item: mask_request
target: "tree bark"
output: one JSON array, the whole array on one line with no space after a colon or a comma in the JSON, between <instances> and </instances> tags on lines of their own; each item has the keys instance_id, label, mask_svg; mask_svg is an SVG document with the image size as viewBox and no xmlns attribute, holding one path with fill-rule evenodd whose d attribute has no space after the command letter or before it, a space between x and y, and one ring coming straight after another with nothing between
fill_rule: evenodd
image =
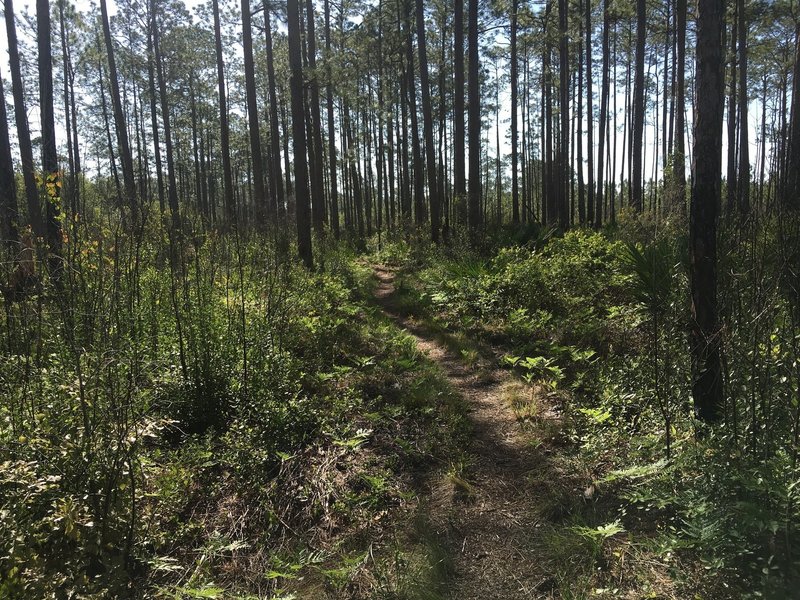
<instances>
[{"instance_id":1,"label":"tree bark","mask_svg":"<svg viewBox=\"0 0 800 600\"><path fill-rule=\"evenodd\" d=\"M16 195L16 185L12 158L4 89L2 76L0 73L0 230L1 242L16 251L16 245L19 239L18 232L18 211Z\"/></svg>"},{"instance_id":2,"label":"tree bark","mask_svg":"<svg viewBox=\"0 0 800 600\"><path fill-rule=\"evenodd\" d=\"M520 221L518 167L518 94L518 55L517 44L519 0L512 0L510 32L510 75L511 97L511 151L512 173L512 222L516 224Z\"/></svg>"},{"instance_id":3,"label":"tree bark","mask_svg":"<svg viewBox=\"0 0 800 600\"><path fill-rule=\"evenodd\" d=\"M340 222L338 198L337 155L336 151L333 98L333 78L331 65L332 59L330 25L330 0L324 0L325 26L326 70L327 77L326 94L326 104L328 135L328 152L330 187L330 221L334 237L339 240L340 234Z\"/></svg>"},{"instance_id":4,"label":"tree bark","mask_svg":"<svg viewBox=\"0 0 800 600\"><path fill-rule=\"evenodd\" d=\"M314 267L311 239L311 221L304 120L305 116L303 93L302 42L300 34L300 0L288 0L287 6L291 109L292 119L292 136L294 159L296 220L298 239L298 253L305 266L310 270Z\"/></svg>"},{"instance_id":5,"label":"tree bark","mask_svg":"<svg viewBox=\"0 0 800 600\"><path fill-rule=\"evenodd\" d=\"M738 180L738 206L740 215L745 215L749 212L750 204L750 169L748 127L748 83L747 70L748 64L747 31L748 25L745 12L745 0L738 0L737 5L738 18L739 22L738 35L739 70L739 157Z\"/></svg>"},{"instance_id":6,"label":"tree bark","mask_svg":"<svg viewBox=\"0 0 800 600\"><path fill-rule=\"evenodd\" d=\"M230 136L228 118L228 113L224 71L224 63L222 47L220 17L218 0L212 0L212 7L214 22L215 45L220 122L220 151L223 170L223 191L226 217L229 223L236 223L237 213L234 197L232 169L230 151Z\"/></svg>"},{"instance_id":7,"label":"tree bark","mask_svg":"<svg viewBox=\"0 0 800 600\"><path fill-rule=\"evenodd\" d=\"M717 243L716 238L717 216L721 185L722 127L724 104L724 65L723 56L724 0L698 0L697 37L696 115L694 128L693 177L690 216L690 282L692 302L691 344L693 363L693 397L698 419L711 423L720 420L723 398L717 299Z\"/></svg>"},{"instance_id":8,"label":"tree bark","mask_svg":"<svg viewBox=\"0 0 800 600\"><path fill-rule=\"evenodd\" d=\"M306 0L306 13L307 29L306 34L308 62L310 73L308 107L310 114L310 123L312 130L309 136L311 147L309 154L311 171L312 215L312 222L317 235L323 235L326 216L324 196L323 155L319 91L319 80L316 68L316 43L314 9L313 0Z\"/></svg>"},{"instance_id":9,"label":"tree bark","mask_svg":"<svg viewBox=\"0 0 800 600\"><path fill-rule=\"evenodd\" d=\"M130 147L124 108L121 99L116 61L110 29L106 0L100 0L103 32L109 68L109 75L111 96L118 150L122 168L124 188L133 223L138 223L140 211L137 200L132 157Z\"/></svg>"},{"instance_id":10,"label":"tree bark","mask_svg":"<svg viewBox=\"0 0 800 600\"><path fill-rule=\"evenodd\" d=\"M467 221L466 200L467 191L465 161L466 138L465 133L465 73L464 50L464 0L454 0L454 85L453 106L454 132L453 136L454 204L456 220L462 224Z\"/></svg>"},{"instance_id":11,"label":"tree bark","mask_svg":"<svg viewBox=\"0 0 800 600\"><path fill-rule=\"evenodd\" d=\"M150 24L153 41L153 52L158 83L164 134L165 147L167 166L168 192L168 204L171 214L172 230L179 231L181 226L173 147L170 112L163 66L160 50L159 31L156 16L156 7L155 0L150 0Z\"/></svg>"},{"instance_id":12,"label":"tree bark","mask_svg":"<svg viewBox=\"0 0 800 600\"><path fill-rule=\"evenodd\" d=\"M12 0L4 0L4 7L12 85L12 91L14 102L16 126L27 205L28 219L35 237L45 237L46 233L39 198L35 175L31 140L24 97L24 91L21 73L21 65L18 47L14 12Z\"/></svg>"},{"instance_id":13,"label":"tree bark","mask_svg":"<svg viewBox=\"0 0 800 600\"><path fill-rule=\"evenodd\" d=\"M559 26L559 110L560 133L559 148L557 160L557 169L559 180L556 184L558 191L557 195L558 201L558 223L562 230L568 229L570 224L570 188L569 183L571 179L569 165L569 139L570 135L569 126L569 58L568 35L568 11L567 0L559 0L558 6Z\"/></svg>"},{"instance_id":14,"label":"tree bark","mask_svg":"<svg viewBox=\"0 0 800 600\"><path fill-rule=\"evenodd\" d=\"M599 229L602 225L605 182L605 173L604 168L606 131L608 119L608 106L610 82L609 72L611 67L610 62L610 18L609 5L612 0L604 0L603 15L602 50L602 63L603 61L600 101L597 177L597 188L593 218L593 226Z\"/></svg>"},{"instance_id":15,"label":"tree bark","mask_svg":"<svg viewBox=\"0 0 800 600\"><path fill-rule=\"evenodd\" d=\"M62 243L62 233L60 217L60 195L62 183L58 160L55 130L53 81L52 74L51 24L49 0L37 0L36 18L37 22L39 86L41 125L43 177L46 205L46 237L50 252L54 255L60 254ZM61 268L60 261L51 263L57 270Z\"/></svg>"},{"instance_id":16,"label":"tree bark","mask_svg":"<svg viewBox=\"0 0 800 600\"><path fill-rule=\"evenodd\" d=\"M630 150L631 154L631 171L630 175L631 195L631 205L637 212L642 210L642 159L643 145L642 141L644 128L645 113L644 90L645 83L644 74L646 27L646 0L637 0L636 10L637 18L637 29L635 59L634 90L633 105L633 121Z\"/></svg>"},{"instance_id":17,"label":"tree bark","mask_svg":"<svg viewBox=\"0 0 800 600\"><path fill-rule=\"evenodd\" d=\"M281 155L277 91L274 63L271 13L268 2L265 6L265 39L269 96L270 159L270 166L271 172L270 183L274 206L280 221L285 223L286 217L286 204L282 171L281 166Z\"/></svg>"},{"instance_id":18,"label":"tree bark","mask_svg":"<svg viewBox=\"0 0 800 600\"><path fill-rule=\"evenodd\" d=\"M245 89L248 118L248 126L252 166L253 188L253 204L255 209L256 221L259 226L264 226L266 222L267 204L263 158L261 146L259 118L256 92L255 73L252 38L252 20L250 0L241 0Z\"/></svg>"},{"instance_id":19,"label":"tree bark","mask_svg":"<svg viewBox=\"0 0 800 600\"><path fill-rule=\"evenodd\" d=\"M478 19L479 0L469 0L468 17L468 62L469 66L468 89L468 95L469 163L468 227L473 244L477 243L480 230L482 226L481 199L482 194L480 165L481 149L480 85L479 78L480 67L479 50ZM456 146L456 154L461 150Z\"/></svg>"},{"instance_id":20,"label":"tree bark","mask_svg":"<svg viewBox=\"0 0 800 600\"><path fill-rule=\"evenodd\" d=\"M417 40L419 58L420 82L422 93L423 128L424 132L429 204L430 205L431 238L434 243L439 243L440 239L441 220L439 191L437 183L437 172L435 150L433 140L433 124L432 107L430 91L427 52L425 31L424 10L423 0L416 0L416 18Z\"/></svg>"},{"instance_id":21,"label":"tree bark","mask_svg":"<svg viewBox=\"0 0 800 600\"><path fill-rule=\"evenodd\" d=\"M685 203L686 184L685 173L686 166L685 151L685 65L687 0L676 0L676 34L677 56L676 91L676 107L674 157L674 168L678 190L677 200L682 210Z\"/></svg>"}]
</instances>

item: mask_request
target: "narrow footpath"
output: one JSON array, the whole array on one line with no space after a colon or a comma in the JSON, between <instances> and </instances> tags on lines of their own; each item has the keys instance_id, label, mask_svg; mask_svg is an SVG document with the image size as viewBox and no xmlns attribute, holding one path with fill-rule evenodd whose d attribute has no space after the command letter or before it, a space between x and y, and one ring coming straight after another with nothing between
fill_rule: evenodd
<instances>
[{"instance_id":1,"label":"narrow footpath","mask_svg":"<svg viewBox=\"0 0 800 600\"><path fill-rule=\"evenodd\" d=\"M451 350L423 327L400 315L393 307L395 273L390 268L374 267L378 282L375 295L383 310L416 339L419 349L437 364L452 386L466 401L474 432L467 452L468 460L462 474L437 477L428 483L421 502L436 539L448 552L452 561L452 575L446 586L448 597L461 600L505 600L553 597L556 583L542 558L539 528L546 516L541 509L541 499L550 477L558 477L547 461L548 451L533 443L530 434L522 429L508 400L508 388L514 384L512 375L495 364L484 365L479 369Z\"/></svg>"}]
</instances>

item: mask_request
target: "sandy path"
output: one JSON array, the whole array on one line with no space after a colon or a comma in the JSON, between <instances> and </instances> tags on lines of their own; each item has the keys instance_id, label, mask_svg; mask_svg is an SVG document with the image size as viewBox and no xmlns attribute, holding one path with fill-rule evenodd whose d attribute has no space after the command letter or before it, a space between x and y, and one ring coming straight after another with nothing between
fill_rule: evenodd
<instances>
[{"instance_id":1,"label":"sandy path","mask_svg":"<svg viewBox=\"0 0 800 600\"><path fill-rule=\"evenodd\" d=\"M529 482L540 480L542 471L546 468L544 456L530 445L530 436L523 432L503 393L510 380L509 372L494 367L478 376L476 368L466 365L462 357L451 351L429 332L393 311L391 302L394 291L394 272L378 266L375 271L378 282L375 296L386 312L415 338L420 349L438 365L455 390L467 401L473 426L473 435L468 452L470 463L463 472L467 485L454 484L452 478L446 477L430 483L423 502L429 513L428 517L439 541L451 554L455 572L450 582L449 597L460 600L479 599L499 600L550 597L555 583L537 558L536 546L538 517L535 485Z\"/></svg>"}]
</instances>

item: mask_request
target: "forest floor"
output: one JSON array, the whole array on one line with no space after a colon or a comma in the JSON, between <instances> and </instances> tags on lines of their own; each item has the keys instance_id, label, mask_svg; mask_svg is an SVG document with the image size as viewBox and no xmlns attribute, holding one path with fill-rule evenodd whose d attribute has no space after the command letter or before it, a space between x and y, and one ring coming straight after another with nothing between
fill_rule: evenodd
<instances>
[{"instance_id":1,"label":"forest floor","mask_svg":"<svg viewBox=\"0 0 800 600\"><path fill-rule=\"evenodd\" d=\"M513 405L522 393L522 385L510 372L499 367L499 355L492 349L475 345L465 349L463 339L457 340L404 313L398 301L395 285L396 272L389 267L375 266L376 301L393 320L415 338L419 349L439 368L457 394L466 402L473 433L462 464L452 465L448 473L433 473L424 481L420 504L428 534L445 553L447 581L441 582L445 597L463 599L507 598L550 598L558 585L549 557L542 556L545 547L539 534L543 526L559 520L559 512L552 502L554 485L560 488L559 493L581 493L578 478L559 469L550 458L557 453L558 408L547 404L547 395L536 390L525 393L525 404L536 406L537 430L550 432L546 439L536 438L535 433L522 426L518 408Z\"/></svg>"}]
</instances>

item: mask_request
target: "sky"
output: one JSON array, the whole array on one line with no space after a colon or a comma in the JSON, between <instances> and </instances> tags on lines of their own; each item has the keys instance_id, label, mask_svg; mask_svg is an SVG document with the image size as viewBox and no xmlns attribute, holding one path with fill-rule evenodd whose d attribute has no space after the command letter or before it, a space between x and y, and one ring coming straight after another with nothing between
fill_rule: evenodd
<instances>
[{"instance_id":1,"label":"sky","mask_svg":"<svg viewBox=\"0 0 800 600\"><path fill-rule=\"evenodd\" d=\"M653 164L653 143L656 133L656 128L660 128L660 118L656 120L653 114L649 114L645 129L645 144L644 175L646 180L660 178L662 159L657 166ZM506 156L510 155L510 93L507 84L499 95L500 113L499 118L501 155ZM760 136L757 126L761 109L760 102L755 98L750 104L749 117L749 142L752 173L756 173L758 154L757 140ZM6 82L6 93L10 102L11 89L8 61L6 28L4 23L0 38L0 70ZM498 125L493 115L488 124L489 154L495 157L495 143ZM99 3L87 0L77 0L76 4L79 11L88 13L99 12ZM600 60L595 60L594 65L594 96L595 107L599 106L599 94ZM18 18L24 12L32 13L34 9L29 2L15 5ZM29 109L29 117L32 130L38 129L37 111ZM618 111L618 124L621 128L623 115L620 107L624 106L624 98L621 94L617 99ZM691 135L686 139L687 155L687 176L689 176L691 151ZM622 139L617 143L617 178L622 159ZM692 120L691 107L691 98L686 97L688 106L686 120L690 133ZM183 0L191 12L205 0ZM114 0L108 0L108 8L110 16L116 14L117 9ZM507 46L509 41L502 35L498 35L495 40L496 44ZM723 127L723 158L725 155L727 144L726 127ZM584 132L584 175L589 168L586 159L586 140ZM485 66L493 78L493 66L487 61ZM687 80L693 71L692 65L687 65ZM64 140L64 130L56 132L58 139ZM597 136L597 123L595 123L595 139ZM22 35L19 26L17 35ZM584 115L584 129L587 122Z\"/></svg>"}]
</instances>

